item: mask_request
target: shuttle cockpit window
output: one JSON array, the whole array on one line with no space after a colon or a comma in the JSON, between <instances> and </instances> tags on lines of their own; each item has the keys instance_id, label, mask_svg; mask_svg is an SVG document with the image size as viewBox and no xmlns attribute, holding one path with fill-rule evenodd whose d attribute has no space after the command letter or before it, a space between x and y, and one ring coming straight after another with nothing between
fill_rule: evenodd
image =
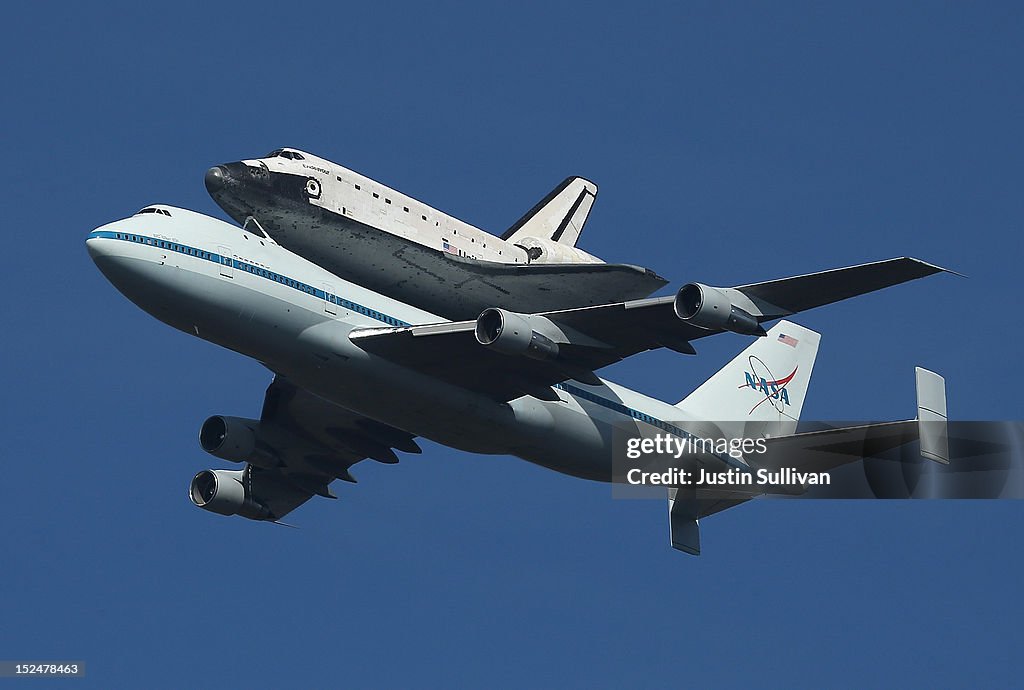
<instances>
[{"instance_id":1,"label":"shuttle cockpit window","mask_svg":"<svg viewBox=\"0 0 1024 690\"><path fill-rule=\"evenodd\" d=\"M306 157L299 153L292 150L288 150L284 148L275 148L263 158L286 158L290 161L305 161Z\"/></svg>"},{"instance_id":2,"label":"shuttle cockpit window","mask_svg":"<svg viewBox=\"0 0 1024 690\"><path fill-rule=\"evenodd\" d=\"M268 154L265 158L280 157L292 160L304 160L304 156L300 153L283 149L277 149Z\"/></svg>"}]
</instances>

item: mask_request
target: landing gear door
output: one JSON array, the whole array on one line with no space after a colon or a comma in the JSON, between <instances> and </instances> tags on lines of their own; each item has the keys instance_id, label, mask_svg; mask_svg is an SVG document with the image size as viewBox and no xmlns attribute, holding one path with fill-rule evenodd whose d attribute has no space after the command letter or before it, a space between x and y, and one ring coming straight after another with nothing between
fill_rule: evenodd
<instances>
[{"instance_id":1,"label":"landing gear door","mask_svg":"<svg viewBox=\"0 0 1024 690\"><path fill-rule=\"evenodd\" d=\"M220 275L226 277L231 278L233 277L232 256L230 248L226 246L218 246L218 252L220 256Z\"/></svg>"}]
</instances>

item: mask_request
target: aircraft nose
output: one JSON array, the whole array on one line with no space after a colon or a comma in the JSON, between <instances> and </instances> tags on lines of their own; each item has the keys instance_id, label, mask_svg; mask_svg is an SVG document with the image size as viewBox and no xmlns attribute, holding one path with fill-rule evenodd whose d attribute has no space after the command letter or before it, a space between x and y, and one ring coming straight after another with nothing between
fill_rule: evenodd
<instances>
[{"instance_id":1,"label":"aircraft nose","mask_svg":"<svg viewBox=\"0 0 1024 690\"><path fill-rule=\"evenodd\" d=\"M116 238L128 236L125 226L126 221L122 220L102 226L90 232L86 239L86 248L92 260L102 269L104 264L122 257L123 253L123 242L119 242Z\"/></svg>"},{"instance_id":2,"label":"aircraft nose","mask_svg":"<svg viewBox=\"0 0 1024 690\"><path fill-rule=\"evenodd\" d=\"M214 194L224 188L227 182L227 171L221 166L213 166L206 172L204 180L206 188L210 194Z\"/></svg>"},{"instance_id":3,"label":"aircraft nose","mask_svg":"<svg viewBox=\"0 0 1024 690\"><path fill-rule=\"evenodd\" d=\"M86 247L90 257L95 263L107 254L106 248L101 240L97 232L93 231L86 239Z\"/></svg>"}]
</instances>

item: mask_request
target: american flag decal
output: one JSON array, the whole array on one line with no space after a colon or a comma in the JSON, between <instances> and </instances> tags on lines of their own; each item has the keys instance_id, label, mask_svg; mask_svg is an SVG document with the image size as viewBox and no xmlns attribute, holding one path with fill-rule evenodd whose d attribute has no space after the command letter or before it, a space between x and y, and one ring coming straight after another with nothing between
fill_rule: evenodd
<instances>
[{"instance_id":1,"label":"american flag decal","mask_svg":"<svg viewBox=\"0 0 1024 690\"><path fill-rule=\"evenodd\" d=\"M443 248L445 252L457 255L459 253L457 248L451 245L447 241L443 241Z\"/></svg>"},{"instance_id":2,"label":"american flag decal","mask_svg":"<svg viewBox=\"0 0 1024 690\"><path fill-rule=\"evenodd\" d=\"M784 334L780 334L777 341L795 348L799 341L792 337Z\"/></svg>"}]
</instances>

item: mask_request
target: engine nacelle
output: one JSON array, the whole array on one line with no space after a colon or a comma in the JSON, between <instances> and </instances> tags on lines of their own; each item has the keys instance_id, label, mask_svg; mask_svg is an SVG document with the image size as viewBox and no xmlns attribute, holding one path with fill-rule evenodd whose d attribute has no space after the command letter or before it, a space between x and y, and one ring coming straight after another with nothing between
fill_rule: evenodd
<instances>
[{"instance_id":1,"label":"engine nacelle","mask_svg":"<svg viewBox=\"0 0 1024 690\"><path fill-rule=\"evenodd\" d=\"M246 470L203 470L195 475L190 484L189 497L196 506L209 511L223 515L240 515L249 519L263 520L272 518L269 510L250 497L246 488Z\"/></svg>"},{"instance_id":2,"label":"engine nacelle","mask_svg":"<svg viewBox=\"0 0 1024 690\"><path fill-rule=\"evenodd\" d=\"M692 283L682 286L674 299L674 310L677 316L684 321L705 329L721 329L741 334L762 336L766 334L756 317L732 303L729 297L719 289L696 283Z\"/></svg>"},{"instance_id":3,"label":"engine nacelle","mask_svg":"<svg viewBox=\"0 0 1024 690\"><path fill-rule=\"evenodd\" d=\"M516 242L516 246L523 248L527 253L530 263L571 263L575 264L604 263L603 261L575 247L571 247L545 238L531 237L526 237Z\"/></svg>"},{"instance_id":4,"label":"engine nacelle","mask_svg":"<svg viewBox=\"0 0 1024 690\"><path fill-rule=\"evenodd\" d=\"M507 355L522 355L536 359L547 360L557 358L559 350L558 344L546 336L535 331L527 318L520 314L497 308L490 308L483 311L478 318L475 329L475 337L480 344Z\"/></svg>"},{"instance_id":5,"label":"engine nacelle","mask_svg":"<svg viewBox=\"0 0 1024 690\"><path fill-rule=\"evenodd\" d=\"M201 447L207 452L219 458L235 462L242 462L250 460L256 452L256 434L254 430L260 423L256 420L215 415L208 418L203 424L200 430L199 439Z\"/></svg>"}]
</instances>

